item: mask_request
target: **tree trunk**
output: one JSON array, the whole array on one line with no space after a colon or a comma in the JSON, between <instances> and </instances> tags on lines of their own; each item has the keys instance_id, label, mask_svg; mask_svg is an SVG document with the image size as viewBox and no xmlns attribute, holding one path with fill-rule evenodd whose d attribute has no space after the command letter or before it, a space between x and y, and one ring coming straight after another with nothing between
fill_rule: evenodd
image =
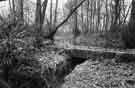
<instances>
[{"instance_id":1,"label":"tree trunk","mask_svg":"<svg viewBox=\"0 0 135 88\"><path fill-rule=\"evenodd\" d=\"M88 25L86 25L85 34L87 34L89 29L89 0L87 2L87 20L86 24Z\"/></svg>"},{"instance_id":2,"label":"tree trunk","mask_svg":"<svg viewBox=\"0 0 135 88\"><path fill-rule=\"evenodd\" d=\"M132 0L132 4L131 15L130 21L133 20L131 21L135 21L135 0Z\"/></svg>"},{"instance_id":3,"label":"tree trunk","mask_svg":"<svg viewBox=\"0 0 135 88\"><path fill-rule=\"evenodd\" d=\"M16 19L15 16L15 12L16 14L15 9L15 1L13 0L9 0L9 4L11 12L11 20L13 23L14 25L15 23ZM12 3L12 4L11 5L11 3Z\"/></svg>"},{"instance_id":4,"label":"tree trunk","mask_svg":"<svg viewBox=\"0 0 135 88\"><path fill-rule=\"evenodd\" d=\"M41 0L37 0L36 4L36 8L35 19L35 23L36 27L35 30L36 34L35 32L36 36L36 43L35 44L38 49L42 44L43 36L42 29L44 22L45 14L48 2L48 0L44 0L42 5L44 6L42 8L41 4Z\"/></svg>"},{"instance_id":5,"label":"tree trunk","mask_svg":"<svg viewBox=\"0 0 135 88\"><path fill-rule=\"evenodd\" d=\"M98 16L97 21L98 19L97 23L98 25L97 29L100 31L101 31L100 22L101 19L100 18L101 6L100 8L101 4L101 1L99 0L98 3L98 7L97 5L98 11Z\"/></svg>"},{"instance_id":6,"label":"tree trunk","mask_svg":"<svg viewBox=\"0 0 135 88\"><path fill-rule=\"evenodd\" d=\"M83 8L83 4L81 7L81 19L82 23L81 26L81 30L85 31L84 30L84 28L83 30L84 26L84 21L83 17L84 19Z\"/></svg>"},{"instance_id":7,"label":"tree trunk","mask_svg":"<svg viewBox=\"0 0 135 88\"><path fill-rule=\"evenodd\" d=\"M56 0L55 12L54 16L55 14L53 24L55 28L57 21L57 16L58 4L58 0Z\"/></svg>"},{"instance_id":8,"label":"tree trunk","mask_svg":"<svg viewBox=\"0 0 135 88\"><path fill-rule=\"evenodd\" d=\"M115 17L114 24L119 24L120 11L120 0L114 0L115 2Z\"/></svg>"},{"instance_id":9,"label":"tree trunk","mask_svg":"<svg viewBox=\"0 0 135 88\"><path fill-rule=\"evenodd\" d=\"M90 32L94 31L93 30L93 1L91 1L91 8L90 6L91 10L91 18L90 16L91 20L90 27Z\"/></svg>"},{"instance_id":10,"label":"tree trunk","mask_svg":"<svg viewBox=\"0 0 135 88\"><path fill-rule=\"evenodd\" d=\"M108 31L108 21L109 17L108 10L108 0L106 0L106 12L105 23L106 23L105 26L105 30Z\"/></svg>"},{"instance_id":11,"label":"tree trunk","mask_svg":"<svg viewBox=\"0 0 135 88\"><path fill-rule=\"evenodd\" d=\"M42 40L41 39L41 0L37 0L36 4L36 8L35 19L35 26L36 24L35 33L36 31L35 35L36 33L36 38L35 47L39 48L41 44Z\"/></svg>"},{"instance_id":12,"label":"tree trunk","mask_svg":"<svg viewBox=\"0 0 135 88\"><path fill-rule=\"evenodd\" d=\"M77 9L74 13L73 17L74 21L73 31L74 39L73 37L74 40L74 44L75 42L75 41L79 34L80 33L78 27L78 15L77 17L78 13ZM75 1L74 3L73 1L75 7L76 6L77 6L78 1L76 0ZM72 10L72 9L71 8L71 10Z\"/></svg>"},{"instance_id":13,"label":"tree trunk","mask_svg":"<svg viewBox=\"0 0 135 88\"><path fill-rule=\"evenodd\" d=\"M53 11L52 13L53 9L52 4L52 0L51 0L50 5L50 30L52 30L52 26L53 22L52 24L53 15Z\"/></svg>"},{"instance_id":14,"label":"tree trunk","mask_svg":"<svg viewBox=\"0 0 135 88\"><path fill-rule=\"evenodd\" d=\"M17 0L16 3L16 9L17 17L17 21L22 21L23 23L24 19L23 13L24 15L23 8L23 4L24 0Z\"/></svg>"},{"instance_id":15,"label":"tree trunk","mask_svg":"<svg viewBox=\"0 0 135 88\"><path fill-rule=\"evenodd\" d=\"M44 0L43 3L42 12L41 23L42 27L44 22L46 9L47 8L48 0Z\"/></svg>"},{"instance_id":16,"label":"tree trunk","mask_svg":"<svg viewBox=\"0 0 135 88\"><path fill-rule=\"evenodd\" d=\"M41 23L41 0L37 0L36 7L35 22L35 24L39 27L41 26L39 26Z\"/></svg>"}]
</instances>

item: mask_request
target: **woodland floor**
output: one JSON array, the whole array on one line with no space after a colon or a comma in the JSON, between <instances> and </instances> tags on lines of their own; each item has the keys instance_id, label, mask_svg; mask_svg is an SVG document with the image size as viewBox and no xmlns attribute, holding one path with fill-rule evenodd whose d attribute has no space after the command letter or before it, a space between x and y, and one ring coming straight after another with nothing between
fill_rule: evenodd
<instances>
[{"instance_id":1,"label":"woodland floor","mask_svg":"<svg viewBox=\"0 0 135 88\"><path fill-rule=\"evenodd\" d=\"M77 66L76 67L70 74L66 76L65 81L61 88L135 88L135 62L125 63L120 62L122 63L115 62L115 59L117 58L109 58L101 56L94 56L96 57L91 56L93 57L83 63ZM63 57L54 52L47 52L50 54L39 55L39 56L43 56L45 57L40 57L40 59L45 59L46 55L48 56L47 58L51 58L50 60L49 62L45 62L41 61L43 65L47 64L46 65L50 63L49 68L51 65L53 69L55 63L58 63L64 59ZM53 63L52 63L53 61L55 62ZM52 58L50 57L54 57ZM55 59L55 61L53 60Z\"/></svg>"},{"instance_id":2,"label":"woodland floor","mask_svg":"<svg viewBox=\"0 0 135 88\"><path fill-rule=\"evenodd\" d=\"M135 62L125 63L117 63L113 60L117 58L115 58L111 59L100 56L99 57L91 58L89 60L82 64L77 66L72 72L72 73L68 75L65 79L65 83L63 84L62 88L135 88ZM99 38L99 35L93 35L87 39L89 43L88 45L96 45L96 46L104 44L105 41L101 41L105 39L103 39ZM95 44L90 44L93 43ZM97 40L98 38L98 42Z\"/></svg>"},{"instance_id":3,"label":"woodland floor","mask_svg":"<svg viewBox=\"0 0 135 88\"><path fill-rule=\"evenodd\" d=\"M106 59L108 60L98 61L97 60L95 61L89 60L82 64L77 66L70 75L67 76L65 80L66 80L65 83L62 88L135 88L135 64L133 63L116 63L111 60Z\"/></svg>"}]
</instances>

